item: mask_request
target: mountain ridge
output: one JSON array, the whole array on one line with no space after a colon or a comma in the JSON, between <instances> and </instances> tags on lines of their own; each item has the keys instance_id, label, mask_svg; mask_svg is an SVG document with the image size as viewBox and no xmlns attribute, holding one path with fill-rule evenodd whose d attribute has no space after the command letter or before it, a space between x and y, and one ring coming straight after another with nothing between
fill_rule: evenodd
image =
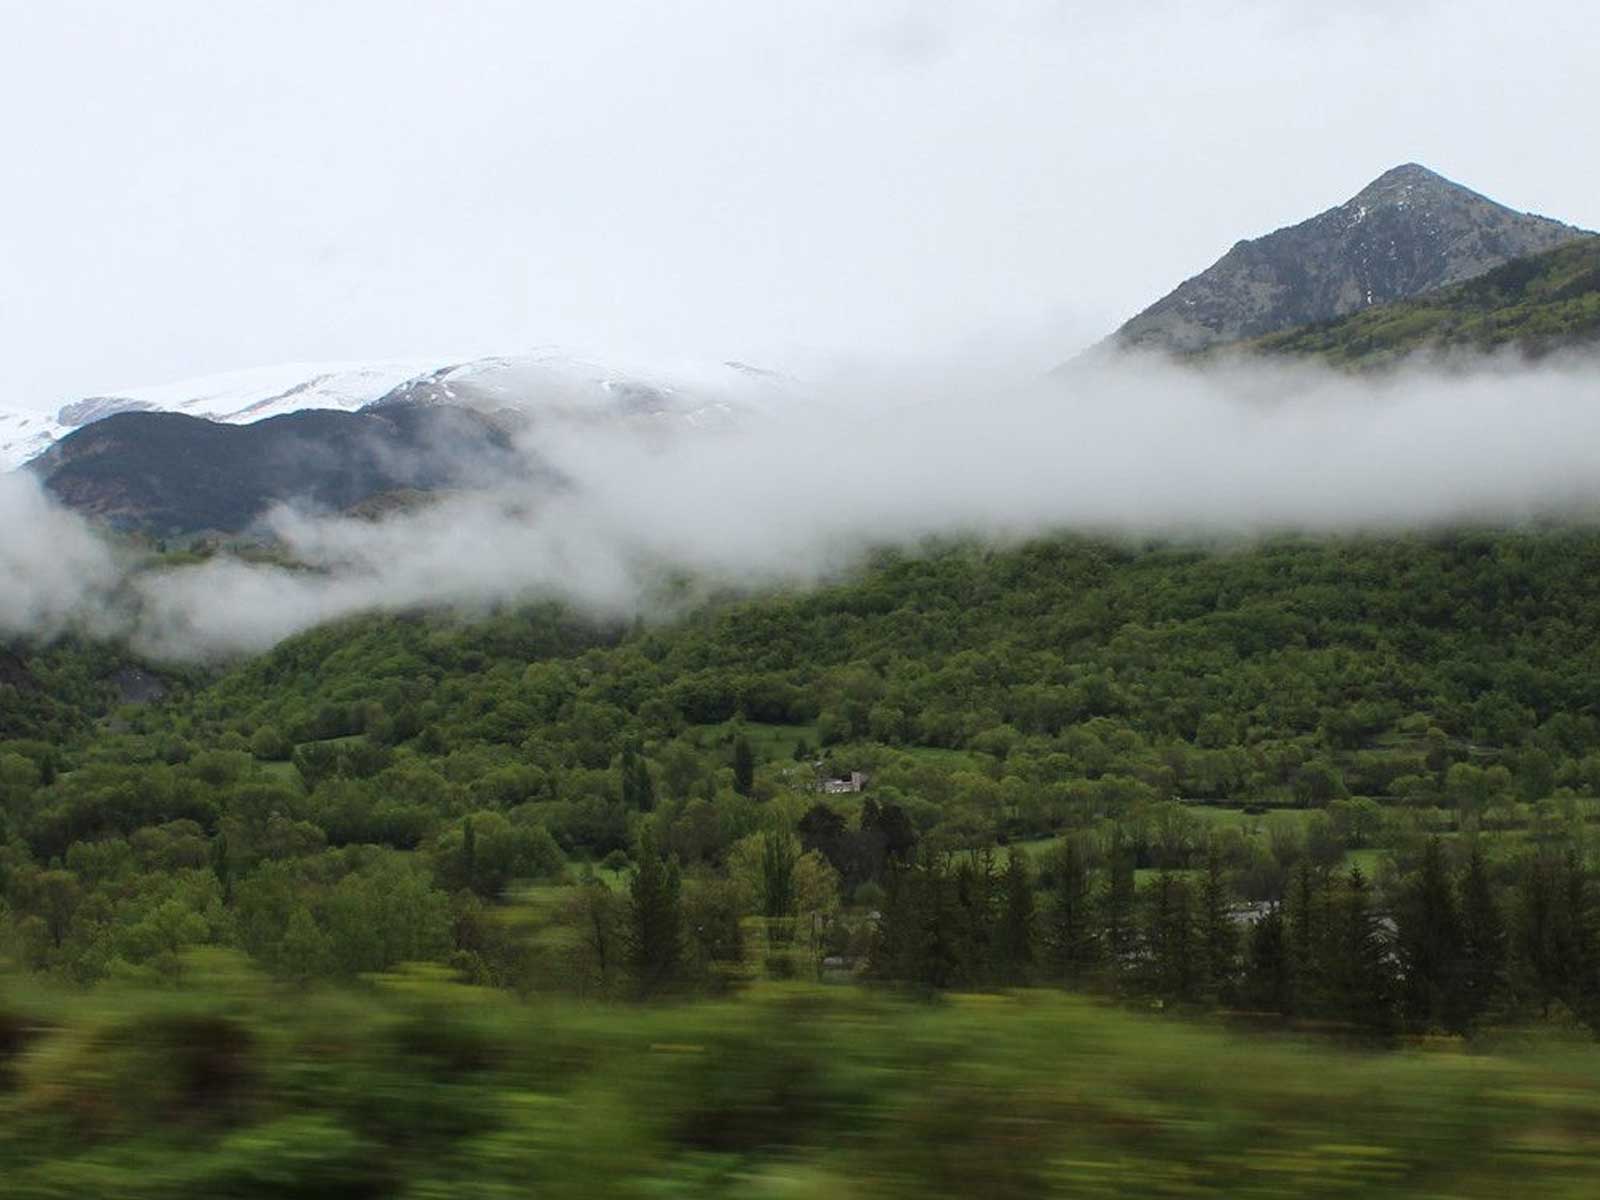
<instances>
[{"instance_id":1,"label":"mountain ridge","mask_svg":"<svg viewBox=\"0 0 1600 1200\"><path fill-rule=\"evenodd\" d=\"M1101 347L1182 354L1344 316L1464 281L1513 260L1546 251L1589 234L1551 218L1519 212L1413 162L1386 170L1348 200L1307 219L1253 239L1237 241L1220 259L1123 324Z\"/></svg>"},{"instance_id":2,"label":"mountain ridge","mask_svg":"<svg viewBox=\"0 0 1600 1200\"><path fill-rule=\"evenodd\" d=\"M668 366L619 366L553 348L512 355L475 358L354 363L293 363L249 369L68 401L50 414L0 410L0 471L19 468L71 433L108 416L128 412L174 412L237 426L293 412L316 410L351 412L403 403L444 404L492 413L511 409L536 418L586 422L641 421L702 427L728 425L747 411L781 403L794 393L794 379L736 361Z\"/></svg>"},{"instance_id":3,"label":"mountain ridge","mask_svg":"<svg viewBox=\"0 0 1600 1200\"><path fill-rule=\"evenodd\" d=\"M142 411L115 413L69 434L26 467L63 506L114 528L161 537L247 530L276 504L293 503L339 512L385 493L479 487L539 470L495 421L473 411L440 407L400 407L381 413L307 409L236 426L178 413Z\"/></svg>"},{"instance_id":4,"label":"mountain ridge","mask_svg":"<svg viewBox=\"0 0 1600 1200\"><path fill-rule=\"evenodd\" d=\"M1474 357L1506 350L1528 361L1564 354L1581 354L1600 344L1600 234L1575 240L1543 254L1516 259L1466 281L1397 302L1239 342L1220 345L1202 353L1200 357L1245 356L1310 357L1340 368L1374 371L1422 357L1450 363L1459 355Z\"/></svg>"}]
</instances>

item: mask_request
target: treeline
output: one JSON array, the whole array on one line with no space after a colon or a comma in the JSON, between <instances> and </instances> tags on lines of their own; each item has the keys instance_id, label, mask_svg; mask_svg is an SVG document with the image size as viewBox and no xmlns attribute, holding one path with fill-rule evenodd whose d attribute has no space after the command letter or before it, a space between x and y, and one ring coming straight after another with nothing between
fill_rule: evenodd
<instances>
[{"instance_id":1,"label":"treeline","mask_svg":"<svg viewBox=\"0 0 1600 1200\"><path fill-rule=\"evenodd\" d=\"M871 975L928 989L1060 984L1191 1009L1219 1008L1321 1022L1379 1037L1399 1032L1469 1034L1482 1027L1562 1016L1600 1032L1600 921L1594 872L1577 850L1533 854L1495 868L1476 845L1453 867L1443 842L1428 840L1414 866L1376 889L1359 866L1329 871L1302 859L1280 901L1241 905L1219 854L1208 854L1203 869L1190 873L1161 872L1137 889L1132 854L1117 840L1101 853L1069 840L1053 851L1042 873L1045 891L1037 896L1028 856L1014 849L1001 867L990 851L957 857L925 855L892 869L871 946Z\"/></svg>"},{"instance_id":2,"label":"treeline","mask_svg":"<svg viewBox=\"0 0 1600 1200\"><path fill-rule=\"evenodd\" d=\"M1580 528L1200 547L1058 536L1003 549L953 544L879 555L851 578L806 594L715 600L667 624L596 625L554 604L512 608L473 621L431 615L377 616L315 631L153 704L108 705L115 652L72 642L18 656L30 678L59 681L73 720L37 727L23 708L0 747L0 939L11 960L84 982L119 975L169 977L192 945L238 946L286 976L349 975L421 956L509 986L629 991L618 948L583 950L580 880L592 869L615 892L639 861L642 834L679 865L694 987L727 975L736 933L762 912L753 847L774 827L795 836L817 895L807 913L882 911L892 863L1051 838L1121 840L1136 870L1199 871L1215 850L1233 893L1255 903L1283 898L1299 861L1336 874L1351 851L1383 850L1409 866L1432 834L1482 838L1495 858L1580 844L1600 778L1600 534ZM869 789L814 808L820 775L866 772ZM1260 817L1216 830L1199 805L1251 806ZM826 956L853 960L858 947L841 937Z\"/></svg>"}]
</instances>

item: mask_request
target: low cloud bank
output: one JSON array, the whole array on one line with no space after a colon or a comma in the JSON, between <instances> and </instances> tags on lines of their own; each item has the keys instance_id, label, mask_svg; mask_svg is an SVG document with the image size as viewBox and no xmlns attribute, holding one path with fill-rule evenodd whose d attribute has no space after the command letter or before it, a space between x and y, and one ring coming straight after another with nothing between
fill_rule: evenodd
<instances>
[{"instance_id":1,"label":"low cloud bank","mask_svg":"<svg viewBox=\"0 0 1600 1200\"><path fill-rule=\"evenodd\" d=\"M1555 514L1586 521L1600 513L1600 373L1568 365L1447 375L1419 371L1364 381L1309 368L1223 368L1200 372L1147 364L1097 367L1023 389L907 378L856 390L844 383L785 411L750 418L736 431L536 428L526 447L572 480L571 489L463 495L379 522L275 512L274 530L306 571L215 560L201 566L129 577L123 631L153 655L195 657L259 650L300 629L355 611L434 604L470 606L543 593L615 616L646 609L667 571L744 584L810 581L847 565L867 546L945 533L1012 538L1055 528L1206 535L1405 528L1464 521L1511 522ZM6 479L0 491L0 629L47 632L74 618L103 624L115 563L77 519L49 506L32 485Z\"/></svg>"},{"instance_id":2,"label":"low cloud bank","mask_svg":"<svg viewBox=\"0 0 1600 1200\"><path fill-rule=\"evenodd\" d=\"M107 597L121 574L112 553L81 519L53 504L29 475L15 473L0 475L0 636L54 635L71 623L87 622L100 629L108 612Z\"/></svg>"}]
</instances>

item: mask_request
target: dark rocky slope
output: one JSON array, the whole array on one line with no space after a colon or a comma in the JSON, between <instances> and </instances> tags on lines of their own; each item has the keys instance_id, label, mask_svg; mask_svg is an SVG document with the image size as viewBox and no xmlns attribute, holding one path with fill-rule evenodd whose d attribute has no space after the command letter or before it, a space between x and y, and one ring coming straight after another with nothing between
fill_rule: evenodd
<instances>
[{"instance_id":1,"label":"dark rocky slope","mask_svg":"<svg viewBox=\"0 0 1600 1200\"><path fill-rule=\"evenodd\" d=\"M482 487L526 472L529 464L500 426L480 414L452 407L392 405L379 412L301 411L247 425L227 425L174 413L132 412L113 415L76 431L28 465L51 494L69 508L118 528L164 537L206 531L243 532L276 503L292 503L339 512L383 493Z\"/></svg>"},{"instance_id":2,"label":"dark rocky slope","mask_svg":"<svg viewBox=\"0 0 1600 1200\"><path fill-rule=\"evenodd\" d=\"M1586 234L1582 231L1548 218L1516 212L1414 163L1388 170L1349 201L1301 223L1234 246L1222 259L1123 325L1110 340L1113 347L1185 354L1215 345L1331 319L1405 299L1479 275L1514 259L1545 252Z\"/></svg>"}]
</instances>

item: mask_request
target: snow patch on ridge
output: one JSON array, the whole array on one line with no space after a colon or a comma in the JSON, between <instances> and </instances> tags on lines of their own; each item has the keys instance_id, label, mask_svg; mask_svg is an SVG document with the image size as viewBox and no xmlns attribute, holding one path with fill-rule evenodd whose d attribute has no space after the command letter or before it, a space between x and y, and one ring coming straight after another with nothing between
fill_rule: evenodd
<instances>
[{"instance_id":1,"label":"snow patch on ridge","mask_svg":"<svg viewBox=\"0 0 1600 1200\"><path fill-rule=\"evenodd\" d=\"M373 405L407 403L450 403L484 411L513 410L533 419L583 423L621 421L655 426L717 428L735 424L743 414L767 411L794 394L794 381L778 373L738 362L673 364L667 367L608 363L544 347L524 355L458 360L421 360L323 364L295 363L232 372L73 400L52 414L0 410L0 471L15 469L49 448L56 441L88 423L130 410L174 412L223 423L244 424L313 408L353 412Z\"/></svg>"}]
</instances>

